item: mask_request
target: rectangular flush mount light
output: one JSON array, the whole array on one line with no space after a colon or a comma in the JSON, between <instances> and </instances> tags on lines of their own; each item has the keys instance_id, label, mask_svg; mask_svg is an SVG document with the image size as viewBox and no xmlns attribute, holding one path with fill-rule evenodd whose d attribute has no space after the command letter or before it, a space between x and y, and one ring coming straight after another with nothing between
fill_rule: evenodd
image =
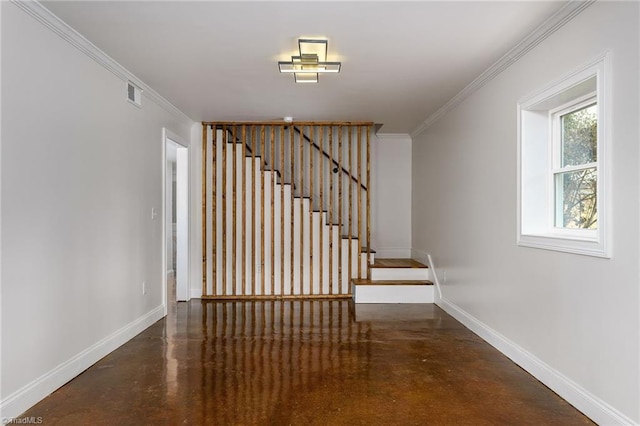
<instances>
[{"instance_id":1,"label":"rectangular flush mount light","mask_svg":"<svg viewBox=\"0 0 640 426\"><path fill-rule=\"evenodd\" d=\"M318 73L336 73L340 72L341 62L330 62L326 61L328 45L327 39L298 39L299 55L291 57L291 61L279 61L278 65L280 73L293 73L295 82L298 83L318 83Z\"/></svg>"},{"instance_id":2,"label":"rectangular flush mount light","mask_svg":"<svg viewBox=\"0 0 640 426\"><path fill-rule=\"evenodd\" d=\"M294 73L294 79L296 83L317 83L318 81L318 74L316 73Z\"/></svg>"},{"instance_id":3,"label":"rectangular flush mount light","mask_svg":"<svg viewBox=\"0 0 640 426\"><path fill-rule=\"evenodd\" d=\"M320 62L326 62L327 58L328 44L328 40L324 39L298 39L298 44L300 55L316 55L316 56Z\"/></svg>"},{"instance_id":4,"label":"rectangular flush mount light","mask_svg":"<svg viewBox=\"0 0 640 426\"><path fill-rule=\"evenodd\" d=\"M341 62L317 62L306 64L295 60L297 57L293 57L291 62L282 61L278 62L279 69L281 73L340 73Z\"/></svg>"}]
</instances>

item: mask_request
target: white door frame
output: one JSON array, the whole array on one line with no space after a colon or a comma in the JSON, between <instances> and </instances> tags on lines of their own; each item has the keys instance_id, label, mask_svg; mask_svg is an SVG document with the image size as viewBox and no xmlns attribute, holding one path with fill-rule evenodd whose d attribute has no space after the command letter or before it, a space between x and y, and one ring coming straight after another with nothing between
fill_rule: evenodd
<instances>
[{"instance_id":1,"label":"white door frame","mask_svg":"<svg viewBox=\"0 0 640 426\"><path fill-rule=\"evenodd\" d=\"M163 287L162 292L163 297L164 315L168 312L167 269L169 260L167 254L167 191L172 188L167 188L167 147L170 143L178 145L176 168L177 179L176 188L177 219L183 219L177 225L177 232L178 236L175 248L177 261L176 270L176 296L178 300L190 301L190 226L189 213L190 199L189 146L184 140L166 128L163 128L162 137L162 217L162 283Z\"/></svg>"}]
</instances>

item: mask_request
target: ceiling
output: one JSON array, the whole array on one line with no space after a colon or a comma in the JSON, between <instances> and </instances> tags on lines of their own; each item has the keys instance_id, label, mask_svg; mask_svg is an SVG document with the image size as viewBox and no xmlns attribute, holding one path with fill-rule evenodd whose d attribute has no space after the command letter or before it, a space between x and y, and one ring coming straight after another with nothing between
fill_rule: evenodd
<instances>
[{"instance_id":1,"label":"ceiling","mask_svg":"<svg viewBox=\"0 0 640 426\"><path fill-rule=\"evenodd\" d=\"M409 133L566 3L547 1L499 1L349 2L309 1L291 2L197 1L42 1L47 8L126 68L195 121L232 120L246 121L275 120L289 115L298 120L364 120L384 124L383 133ZM319 84L294 84L292 75L278 73L277 60L289 60L297 51L297 39L301 36L326 36L329 40L328 61L343 61L341 74L321 75Z\"/></svg>"}]
</instances>

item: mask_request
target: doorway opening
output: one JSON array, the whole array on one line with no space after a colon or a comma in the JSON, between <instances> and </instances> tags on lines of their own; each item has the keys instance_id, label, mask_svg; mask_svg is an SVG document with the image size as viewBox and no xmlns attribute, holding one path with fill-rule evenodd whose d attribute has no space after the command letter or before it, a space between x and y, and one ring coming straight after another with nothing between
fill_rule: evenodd
<instances>
[{"instance_id":1,"label":"doorway opening","mask_svg":"<svg viewBox=\"0 0 640 426\"><path fill-rule=\"evenodd\" d=\"M175 135L164 128L164 204L163 208L164 214L164 249L163 262L165 266L163 274L164 278L163 298L165 310L165 315L169 312L168 308L173 302L190 300L189 267L189 158L188 147Z\"/></svg>"}]
</instances>

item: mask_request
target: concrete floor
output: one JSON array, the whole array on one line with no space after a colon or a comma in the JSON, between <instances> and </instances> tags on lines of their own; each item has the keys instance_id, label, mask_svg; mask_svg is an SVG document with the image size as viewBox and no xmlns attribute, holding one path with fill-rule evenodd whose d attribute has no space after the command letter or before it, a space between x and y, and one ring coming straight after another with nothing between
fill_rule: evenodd
<instances>
[{"instance_id":1,"label":"concrete floor","mask_svg":"<svg viewBox=\"0 0 640 426\"><path fill-rule=\"evenodd\" d=\"M192 302L175 305L168 317L158 322L29 410L23 416L41 416L47 425L351 425L577 425L594 423L435 305L354 305L347 300L262 302Z\"/></svg>"}]
</instances>

